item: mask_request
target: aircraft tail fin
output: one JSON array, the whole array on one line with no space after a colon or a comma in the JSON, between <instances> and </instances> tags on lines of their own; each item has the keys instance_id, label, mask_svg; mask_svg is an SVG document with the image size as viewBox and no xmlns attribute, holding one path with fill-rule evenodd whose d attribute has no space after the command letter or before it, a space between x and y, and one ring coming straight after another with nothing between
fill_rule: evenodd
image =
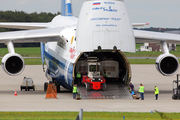
<instances>
[{"instance_id":1,"label":"aircraft tail fin","mask_svg":"<svg viewBox=\"0 0 180 120\"><path fill-rule=\"evenodd\" d=\"M72 7L71 0L60 0L62 1L61 4L61 15L64 16L72 16Z\"/></svg>"}]
</instances>

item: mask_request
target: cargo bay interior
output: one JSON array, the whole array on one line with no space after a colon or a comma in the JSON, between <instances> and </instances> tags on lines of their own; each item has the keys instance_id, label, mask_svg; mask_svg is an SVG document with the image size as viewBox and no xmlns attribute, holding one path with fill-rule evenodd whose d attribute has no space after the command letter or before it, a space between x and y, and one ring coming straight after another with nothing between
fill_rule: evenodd
<instances>
[{"instance_id":1,"label":"cargo bay interior","mask_svg":"<svg viewBox=\"0 0 180 120\"><path fill-rule=\"evenodd\" d=\"M105 51L100 50L102 51L89 52L85 52L80 55L78 60L76 61L75 66L73 71L74 75L73 73L74 80L74 84L78 84L76 76L78 71L81 73L81 77L84 75L88 75L88 59L95 58L96 58L99 63L100 61L100 68L99 66L100 74L102 77L103 75L104 69L105 69L107 76L106 80L106 84L118 83L119 84L129 84L129 83L131 79L131 70L130 65L126 57L121 51L117 50L110 51L104 50Z\"/></svg>"}]
</instances>

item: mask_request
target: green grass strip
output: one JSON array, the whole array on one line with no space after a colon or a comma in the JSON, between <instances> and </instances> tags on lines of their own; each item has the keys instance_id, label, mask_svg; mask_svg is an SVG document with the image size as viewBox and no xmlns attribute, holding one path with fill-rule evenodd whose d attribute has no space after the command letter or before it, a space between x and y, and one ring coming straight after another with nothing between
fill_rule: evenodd
<instances>
[{"instance_id":1,"label":"green grass strip","mask_svg":"<svg viewBox=\"0 0 180 120\"><path fill-rule=\"evenodd\" d=\"M25 65L41 65L42 63L40 58L31 58L33 59L29 58L31 59L28 58L23 60L25 61ZM0 61L2 60L1 58Z\"/></svg>"},{"instance_id":2,"label":"green grass strip","mask_svg":"<svg viewBox=\"0 0 180 120\"><path fill-rule=\"evenodd\" d=\"M155 113L151 114L150 112L148 113L141 113L123 112L83 112L83 120L123 120L123 115L125 118L125 120L164 120L162 119L169 120L180 120L180 113ZM0 112L0 119L3 120L75 120L77 115L78 115L78 112Z\"/></svg>"},{"instance_id":3,"label":"green grass strip","mask_svg":"<svg viewBox=\"0 0 180 120\"><path fill-rule=\"evenodd\" d=\"M155 61L157 60L153 59L128 59L129 63L132 64L155 64Z\"/></svg>"},{"instance_id":4,"label":"green grass strip","mask_svg":"<svg viewBox=\"0 0 180 120\"><path fill-rule=\"evenodd\" d=\"M20 48L15 48L15 52L19 54L24 57L40 57L41 56L40 51L40 47L22 47ZM8 49L6 48L0 48L0 56L2 57L8 53Z\"/></svg>"},{"instance_id":5,"label":"green grass strip","mask_svg":"<svg viewBox=\"0 0 180 120\"><path fill-rule=\"evenodd\" d=\"M129 59L129 63L132 64L155 64L155 61L157 60L153 59ZM24 58L25 64L26 65L41 65L42 63L41 64L41 59L39 58L26 58L25 60ZM1 62L1 58L0 60ZM179 61L180 63L180 60Z\"/></svg>"},{"instance_id":6,"label":"green grass strip","mask_svg":"<svg viewBox=\"0 0 180 120\"><path fill-rule=\"evenodd\" d=\"M157 60L153 59L129 59L129 63L132 64L155 64L155 61ZM41 65L42 63L41 64L41 59L39 58L26 58L25 60L24 58L25 64L26 65ZM0 60L1 62L1 58ZM179 61L180 63L180 60Z\"/></svg>"}]
</instances>

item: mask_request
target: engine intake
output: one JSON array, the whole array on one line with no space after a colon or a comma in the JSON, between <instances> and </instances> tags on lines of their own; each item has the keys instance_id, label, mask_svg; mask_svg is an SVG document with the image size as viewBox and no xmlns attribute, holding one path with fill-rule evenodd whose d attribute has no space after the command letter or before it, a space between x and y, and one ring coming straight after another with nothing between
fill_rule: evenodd
<instances>
[{"instance_id":1,"label":"engine intake","mask_svg":"<svg viewBox=\"0 0 180 120\"><path fill-rule=\"evenodd\" d=\"M1 62L1 64L3 68L6 73L13 76L21 74L23 71L25 66L24 61L24 60L21 55L20 55L16 53L8 53L10 54L6 54L3 58Z\"/></svg>"},{"instance_id":2,"label":"engine intake","mask_svg":"<svg viewBox=\"0 0 180 120\"><path fill-rule=\"evenodd\" d=\"M179 62L178 60L174 55L170 54L163 54L159 56L156 60L156 67L158 71L162 74L166 76L170 76L176 74L178 70L179 66Z\"/></svg>"}]
</instances>

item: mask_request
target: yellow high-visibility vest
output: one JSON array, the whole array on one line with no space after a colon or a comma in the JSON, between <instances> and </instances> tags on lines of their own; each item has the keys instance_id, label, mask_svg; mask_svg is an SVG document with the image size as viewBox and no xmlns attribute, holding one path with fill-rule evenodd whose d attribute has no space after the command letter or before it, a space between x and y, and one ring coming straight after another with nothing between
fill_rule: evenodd
<instances>
[{"instance_id":1,"label":"yellow high-visibility vest","mask_svg":"<svg viewBox=\"0 0 180 120\"><path fill-rule=\"evenodd\" d=\"M73 87L73 93L77 93L77 87Z\"/></svg>"},{"instance_id":2,"label":"yellow high-visibility vest","mask_svg":"<svg viewBox=\"0 0 180 120\"><path fill-rule=\"evenodd\" d=\"M76 76L77 78L81 78L81 75L79 71Z\"/></svg>"},{"instance_id":3,"label":"yellow high-visibility vest","mask_svg":"<svg viewBox=\"0 0 180 120\"><path fill-rule=\"evenodd\" d=\"M158 87L155 87L155 94L159 94L159 90Z\"/></svg>"},{"instance_id":4,"label":"yellow high-visibility vest","mask_svg":"<svg viewBox=\"0 0 180 120\"><path fill-rule=\"evenodd\" d=\"M140 86L139 91L139 92L144 93L144 86Z\"/></svg>"}]
</instances>

